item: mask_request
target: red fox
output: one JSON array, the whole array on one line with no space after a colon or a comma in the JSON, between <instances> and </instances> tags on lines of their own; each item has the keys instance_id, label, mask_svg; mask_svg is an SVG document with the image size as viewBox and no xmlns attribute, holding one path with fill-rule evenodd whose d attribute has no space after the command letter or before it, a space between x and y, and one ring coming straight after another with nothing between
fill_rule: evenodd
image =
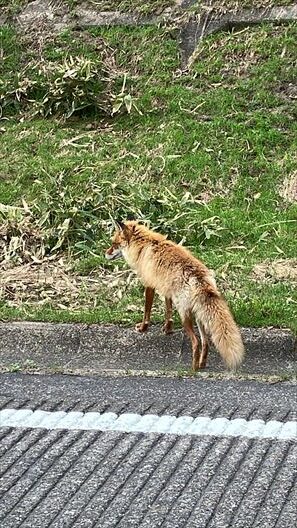
<instances>
[{"instance_id":1,"label":"red fox","mask_svg":"<svg viewBox=\"0 0 297 528\"><path fill-rule=\"evenodd\" d=\"M185 330L190 339L192 348L192 367L194 371L205 367L208 353L208 346L207 333L209 333L215 346L229 368L237 368L243 360L244 348L239 330L233 318L225 301L217 289L215 280L211 271L185 248L169 240L164 236L135 221L117 222L117 228L112 239L112 245L106 252L106 258L111 259L124 258L131 268L135 270L145 287L145 307L143 321L135 326L140 333L146 331L150 322L150 315L155 292L165 297L165 303L166 309L164 330L166 334L172 332L172 307L175 306L179 314ZM201 348L193 327L193 318L196 322L200 334Z\"/></svg>"}]
</instances>

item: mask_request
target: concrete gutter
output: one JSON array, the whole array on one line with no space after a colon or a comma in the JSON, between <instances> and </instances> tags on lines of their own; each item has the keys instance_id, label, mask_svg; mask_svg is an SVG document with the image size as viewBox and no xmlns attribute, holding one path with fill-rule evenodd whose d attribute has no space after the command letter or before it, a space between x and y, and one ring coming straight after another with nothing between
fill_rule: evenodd
<instances>
[{"instance_id":1,"label":"concrete gutter","mask_svg":"<svg viewBox=\"0 0 297 528\"><path fill-rule=\"evenodd\" d=\"M113 325L58 324L26 322L13 322L11 323L0 323L0 372L19 371L48 373L101 374L114 374L161 373L171 375L190 373L191 355L188 341L180 329L168 336L163 335L159 326L152 326L146 334L139 334L134 329ZM277 376L282 379L293 379L296 367L296 338L291 331L271 328L253 329L243 328L242 333L246 348L246 359L237 375L245 377L254 376ZM210 375L229 375L217 352L211 349L209 357L208 367L204 372Z\"/></svg>"}]
</instances>

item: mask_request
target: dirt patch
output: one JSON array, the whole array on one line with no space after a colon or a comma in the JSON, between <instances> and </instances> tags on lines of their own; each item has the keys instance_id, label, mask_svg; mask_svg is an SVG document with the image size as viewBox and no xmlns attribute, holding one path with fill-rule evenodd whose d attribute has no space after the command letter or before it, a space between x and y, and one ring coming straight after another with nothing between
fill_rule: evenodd
<instances>
[{"instance_id":1,"label":"dirt patch","mask_svg":"<svg viewBox=\"0 0 297 528\"><path fill-rule=\"evenodd\" d=\"M297 171L295 171L295 172L287 177L286 177L281 186L279 189L279 193L282 198L286 201L290 203L292 203L297 202Z\"/></svg>"},{"instance_id":2,"label":"dirt patch","mask_svg":"<svg viewBox=\"0 0 297 528\"><path fill-rule=\"evenodd\" d=\"M297 259L279 259L272 262L268 261L263 262L254 266L252 273L252 279L263 282L278 282L285 281L295 283L297 284Z\"/></svg>"}]
</instances>

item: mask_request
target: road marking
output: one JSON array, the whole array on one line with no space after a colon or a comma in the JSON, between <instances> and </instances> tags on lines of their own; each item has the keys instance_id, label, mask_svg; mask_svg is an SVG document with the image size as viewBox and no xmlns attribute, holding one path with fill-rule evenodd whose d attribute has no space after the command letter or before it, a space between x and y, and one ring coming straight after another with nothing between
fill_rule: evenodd
<instances>
[{"instance_id":1,"label":"road marking","mask_svg":"<svg viewBox=\"0 0 297 528\"><path fill-rule=\"evenodd\" d=\"M142 415L131 413L118 414L111 412L102 413L96 412L66 412L62 411L54 412L40 410L22 409L5 409L0 411L0 427L40 428L49 429L84 430L112 431L173 434L177 435L216 436L259 438L267 438L283 440L297 439L297 421L282 422L273 420L266 422L260 419L254 420L218 418L182 416L162 415L162 416L150 414Z\"/></svg>"}]
</instances>

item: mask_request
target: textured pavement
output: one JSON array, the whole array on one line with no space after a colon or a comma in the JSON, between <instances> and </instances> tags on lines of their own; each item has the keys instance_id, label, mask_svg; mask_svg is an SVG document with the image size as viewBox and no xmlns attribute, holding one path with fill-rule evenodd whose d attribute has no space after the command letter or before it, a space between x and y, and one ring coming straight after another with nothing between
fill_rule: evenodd
<instances>
[{"instance_id":1,"label":"textured pavement","mask_svg":"<svg viewBox=\"0 0 297 528\"><path fill-rule=\"evenodd\" d=\"M239 528L265 527L292 528L296 525L296 443L292 440L277 440L239 437L235 438L147 433L127 433L112 431L50 430L0 427L0 528L31 527L113 527L222 528L232 526ZM270 385L251 382L209 382L196 380L76 378L56 376L1 375L0 380L1 408L39 409L53 411L138 412L144 414L200 416L288 421L293 419L296 406L296 387L290 383Z\"/></svg>"}]
</instances>

